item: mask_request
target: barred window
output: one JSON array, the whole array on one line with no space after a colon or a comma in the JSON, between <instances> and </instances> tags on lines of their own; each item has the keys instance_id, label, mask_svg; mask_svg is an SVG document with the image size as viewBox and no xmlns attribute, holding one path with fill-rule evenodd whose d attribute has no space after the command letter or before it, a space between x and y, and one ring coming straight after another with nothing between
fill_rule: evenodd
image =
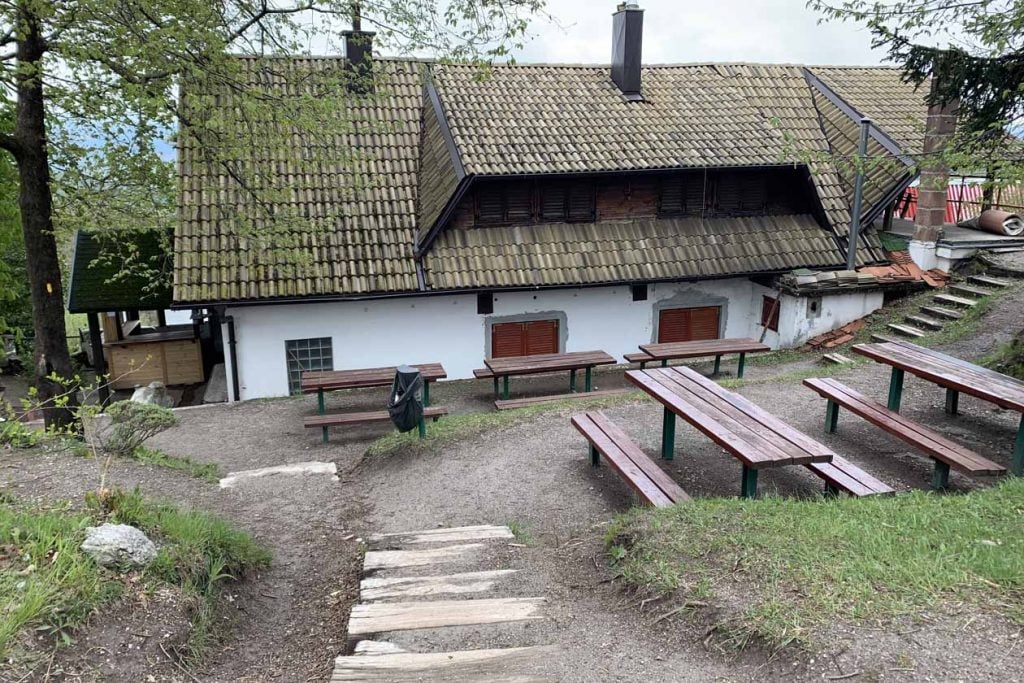
<instances>
[{"instance_id":1,"label":"barred window","mask_svg":"<svg viewBox=\"0 0 1024 683\"><path fill-rule=\"evenodd\" d=\"M303 371L333 370L333 362L332 341L331 337L285 340L289 394L297 394L301 392L301 377Z\"/></svg>"}]
</instances>

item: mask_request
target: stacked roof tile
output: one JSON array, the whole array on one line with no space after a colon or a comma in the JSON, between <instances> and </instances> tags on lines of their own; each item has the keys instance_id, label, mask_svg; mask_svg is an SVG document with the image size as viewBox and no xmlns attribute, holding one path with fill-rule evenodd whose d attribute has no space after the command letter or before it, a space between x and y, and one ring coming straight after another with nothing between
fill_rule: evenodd
<instances>
[{"instance_id":1,"label":"stacked roof tile","mask_svg":"<svg viewBox=\"0 0 1024 683\"><path fill-rule=\"evenodd\" d=\"M344 69L344 60L324 58L239 60L251 86L276 88L284 109L260 121L238 121L235 153L216 159L205 148L213 143L183 135L180 149L181 223L175 237L175 302L199 303L361 295L484 287L558 285L779 271L797 267L832 267L842 262L850 213L850 179L829 155L849 153L852 121L809 83L809 71L852 109L872 117L879 128L911 154L918 152L925 111L923 95L901 81L897 70L748 64L656 66L642 70L644 102L626 102L602 66L500 65L482 73L479 67L377 59L383 85L373 97L326 93L323 84ZM678 168L765 166L806 163L828 225L820 225L808 216L641 220L460 231L446 230L443 221L463 186L481 176L578 174ZM187 86L183 101L211 119L235 117L240 106L229 87ZM325 101L320 114L332 125L313 137L288 128L288 99ZM908 178L877 175L868 194L871 202ZM862 263L881 258L875 236L863 235ZM309 73L308 82L280 76ZM339 132L335 119L348 123Z\"/></svg>"}]
</instances>

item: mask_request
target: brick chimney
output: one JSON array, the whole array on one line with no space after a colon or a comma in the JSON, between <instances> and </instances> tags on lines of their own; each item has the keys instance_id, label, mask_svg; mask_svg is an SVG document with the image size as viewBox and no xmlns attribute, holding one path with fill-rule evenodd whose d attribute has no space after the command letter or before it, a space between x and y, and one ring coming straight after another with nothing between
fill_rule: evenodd
<instances>
[{"instance_id":1,"label":"brick chimney","mask_svg":"<svg viewBox=\"0 0 1024 683\"><path fill-rule=\"evenodd\" d=\"M352 13L352 30L342 32L345 39L346 60L348 75L348 90L356 94L367 94L372 93L374 89L372 55L372 45L374 32L363 31L361 27L361 8L359 2L353 2L351 7Z\"/></svg>"},{"instance_id":2,"label":"brick chimney","mask_svg":"<svg viewBox=\"0 0 1024 683\"><path fill-rule=\"evenodd\" d=\"M641 90L643 10L634 2L623 2L617 7L617 11L613 14L613 41L611 71L612 80L619 88L624 98L629 101L640 101L644 100Z\"/></svg>"},{"instance_id":3,"label":"brick chimney","mask_svg":"<svg viewBox=\"0 0 1024 683\"><path fill-rule=\"evenodd\" d=\"M916 225L910 247L911 255L918 266L924 269L934 268L938 264L935 255L936 243L941 238L946 214L949 168L940 155L950 141L955 131L958 101L929 105L926 120L916 216ZM937 74L932 81L932 94L936 92L938 80Z\"/></svg>"}]
</instances>

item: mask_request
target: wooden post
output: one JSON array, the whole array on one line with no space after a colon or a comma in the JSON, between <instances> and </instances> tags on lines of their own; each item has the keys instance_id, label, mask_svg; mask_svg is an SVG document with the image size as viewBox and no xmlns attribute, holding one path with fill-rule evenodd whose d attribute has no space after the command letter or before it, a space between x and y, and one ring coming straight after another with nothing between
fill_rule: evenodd
<instances>
[{"instance_id":1,"label":"wooden post","mask_svg":"<svg viewBox=\"0 0 1024 683\"><path fill-rule=\"evenodd\" d=\"M95 311L87 314L90 341L93 358L93 367L97 377L98 395L101 405L105 405L109 402L110 394L108 383L108 379L103 377L107 371L102 341L99 317Z\"/></svg>"}]
</instances>

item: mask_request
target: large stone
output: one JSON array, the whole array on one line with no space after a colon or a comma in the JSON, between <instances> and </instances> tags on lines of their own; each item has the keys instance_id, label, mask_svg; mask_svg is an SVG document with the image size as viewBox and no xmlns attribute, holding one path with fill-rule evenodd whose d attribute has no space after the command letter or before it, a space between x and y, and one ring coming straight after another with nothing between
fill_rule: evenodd
<instances>
[{"instance_id":1,"label":"large stone","mask_svg":"<svg viewBox=\"0 0 1024 683\"><path fill-rule=\"evenodd\" d=\"M227 382L225 366L222 362L213 366L210 376L207 382L203 399L203 403L223 403L228 401L228 395Z\"/></svg>"},{"instance_id":2,"label":"large stone","mask_svg":"<svg viewBox=\"0 0 1024 683\"><path fill-rule=\"evenodd\" d=\"M174 400L163 383L158 381L155 381L144 387L140 387L136 388L130 400L134 402L153 404L168 408L174 407Z\"/></svg>"},{"instance_id":3,"label":"large stone","mask_svg":"<svg viewBox=\"0 0 1024 683\"><path fill-rule=\"evenodd\" d=\"M107 523L97 527L87 527L86 538L81 547L82 551L91 557L100 565L106 567L142 567L147 565L157 556L157 548L149 538L140 530L128 525Z\"/></svg>"}]
</instances>

